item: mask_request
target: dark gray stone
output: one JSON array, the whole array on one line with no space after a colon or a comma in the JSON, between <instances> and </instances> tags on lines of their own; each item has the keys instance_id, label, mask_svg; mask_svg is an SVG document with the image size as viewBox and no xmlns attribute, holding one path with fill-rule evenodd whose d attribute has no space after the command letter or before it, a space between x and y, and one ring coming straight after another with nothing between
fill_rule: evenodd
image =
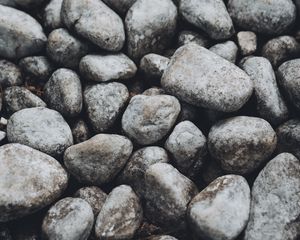
<instances>
[{"instance_id":1,"label":"dark gray stone","mask_svg":"<svg viewBox=\"0 0 300 240\"><path fill-rule=\"evenodd\" d=\"M79 120L76 120L72 127L72 131L74 142L75 144L83 142L89 139L91 135L90 131L85 121L81 119L77 119Z\"/></svg>"},{"instance_id":2,"label":"dark gray stone","mask_svg":"<svg viewBox=\"0 0 300 240\"><path fill-rule=\"evenodd\" d=\"M21 85L23 82L23 80L20 68L13 63L6 60L0 60L0 85L5 88L6 87L8 87L16 85Z\"/></svg>"},{"instance_id":3,"label":"dark gray stone","mask_svg":"<svg viewBox=\"0 0 300 240\"><path fill-rule=\"evenodd\" d=\"M236 44L232 41L227 41L223 43L219 43L211 47L209 50L227 60L233 63L237 62L236 61L238 50L238 48Z\"/></svg>"}]
</instances>

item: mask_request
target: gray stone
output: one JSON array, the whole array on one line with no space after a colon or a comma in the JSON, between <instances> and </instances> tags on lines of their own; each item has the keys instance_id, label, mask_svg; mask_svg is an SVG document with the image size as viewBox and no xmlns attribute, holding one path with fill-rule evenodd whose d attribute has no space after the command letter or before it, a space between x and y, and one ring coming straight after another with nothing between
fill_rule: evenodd
<instances>
[{"instance_id":1,"label":"gray stone","mask_svg":"<svg viewBox=\"0 0 300 240\"><path fill-rule=\"evenodd\" d=\"M189 205L187 214L191 229L201 238L206 239L221 239L232 240L236 239L246 226L248 221L250 209L250 189L246 179L238 175L226 175L216 179L211 183L195 197L193 199Z\"/></svg>"},{"instance_id":2,"label":"gray stone","mask_svg":"<svg viewBox=\"0 0 300 240\"><path fill-rule=\"evenodd\" d=\"M146 202L145 211L146 217L152 222L171 230L178 230L185 227L186 223L186 215L187 205L198 192L196 185L186 177L178 172L172 165L165 163L156 163L148 168L145 175L145 198Z\"/></svg>"},{"instance_id":3,"label":"gray stone","mask_svg":"<svg viewBox=\"0 0 300 240\"><path fill-rule=\"evenodd\" d=\"M13 86L15 87L10 87L5 89L4 94L4 100L6 109L9 113L13 113L26 108L39 107L46 107L46 103L37 96L32 93L27 89L24 87Z\"/></svg>"},{"instance_id":4,"label":"gray stone","mask_svg":"<svg viewBox=\"0 0 300 240\"><path fill-rule=\"evenodd\" d=\"M237 57L238 49L237 45L232 41L225 41L227 42L217 44L208 49L209 50L227 60L233 63L235 63Z\"/></svg>"},{"instance_id":5,"label":"gray stone","mask_svg":"<svg viewBox=\"0 0 300 240\"><path fill-rule=\"evenodd\" d=\"M72 146L67 149L64 154L64 163L69 172L80 182L99 185L112 181L124 166L131 155L133 147L131 141L124 136L113 134L99 134L86 141Z\"/></svg>"},{"instance_id":6,"label":"gray stone","mask_svg":"<svg viewBox=\"0 0 300 240\"><path fill-rule=\"evenodd\" d=\"M44 10L43 19L43 23L46 28L51 29L55 29L63 27L63 24L61 18L61 11L63 0L51 0L47 5Z\"/></svg>"},{"instance_id":7,"label":"gray stone","mask_svg":"<svg viewBox=\"0 0 300 240\"><path fill-rule=\"evenodd\" d=\"M125 24L127 35L127 51L129 56L136 60L141 59L145 55L149 53L161 53L171 42L172 38L175 34L177 17L177 9L171 0L139 0L133 4L127 13L125 20Z\"/></svg>"},{"instance_id":8,"label":"gray stone","mask_svg":"<svg viewBox=\"0 0 300 240\"><path fill-rule=\"evenodd\" d=\"M117 0L103 0L104 4L105 3L113 9L122 15L125 15L129 9L137 0L121 0L123 1Z\"/></svg>"},{"instance_id":9,"label":"gray stone","mask_svg":"<svg viewBox=\"0 0 300 240\"><path fill-rule=\"evenodd\" d=\"M251 208L249 222L245 232L244 240L259 240L263 239L270 240L283 240L298 239L299 236L300 222L299 218L300 214L300 191L300 165L299 160L289 153L282 153L269 162L263 170L259 174L254 183L252 190Z\"/></svg>"},{"instance_id":10,"label":"gray stone","mask_svg":"<svg viewBox=\"0 0 300 240\"><path fill-rule=\"evenodd\" d=\"M250 173L256 169L262 164L269 159L275 149L277 141L276 133L268 122L260 118L243 116L239 116L223 120L214 125L210 130L208 137L208 146L211 156L220 162L222 169L229 173L244 174Z\"/></svg>"},{"instance_id":11,"label":"gray stone","mask_svg":"<svg viewBox=\"0 0 300 240\"><path fill-rule=\"evenodd\" d=\"M33 55L41 51L44 47L47 39L40 24L33 18L29 15L23 12L13 8L4 6L0 4L0 56L10 59L14 59L24 57L29 55Z\"/></svg>"},{"instance_id":12,"label":"gray stone","mask_svg":"<svg viewBox=\"0 0 300 240\"><path fill-rule=\"evenodd\" d=\"M167 134L174 124L180 112L180 103L175 97L167 95L156 95L152 96L140 95L135 95L131 100L128 106L123 115L122 120L122 127L125 133L136 142L142 145L147 145L152 144L160 140Z\"/></svg>"},{"instance_id":13,"label":"gray stone","mask_svg":"<svg viewBox=\"0 0 300 240\"><path fill-rule=\"evenodd\" d=\"M182 173L190 178L194 178L199 174L199 170L202 166L207 157L207 151L206 138L201 131L192 122L188 121L183 121L176 125L173 131L168 138L165 143L165 147L171 154L176 167Z\"/></svg>"},{"instance_id":14,"label":"gray stone","mask_svg":"<svg viewBox=\"0 0 300 240\"><path fill-rule=\"evenodd\" d=\"M168 58L157 54L153 54L151 53L152 54L148 54L143 57L140 62L140 68L146 76L147 77L152 78L156 78L160 79L163 74L163 73L170 61L170 59Z\"/></svg>"},{"instance_id":15,"label":"gray stone","mask_svg":"<svg viewBox=\"0 0 300 240\"><path fill-rule=\"evenodd\" d=\"M220 39L228 39L235 33L232 21L228 13L225 5L222 0L181 0L179 6L179 10L184 19L190 23L204 31L213 39L219 40Z\"/></svg>"},{"instance_id":16,"label":"gray stone","mask_svg":"<svg viewBox=\"0 0 300 240\"><path fill-rule=\"evenodd\" d=\"M49 209L43 221L42 228L42 234L45 239L75 240L87 240L89 236L93 226L94 221L94 217L92 209L90 205L85 201L79 198L75 198L67 197L59 201Z\"/></svg>"},{"instance_id":17,"label":"gray stone","mask_svg":"<svg viewBox=\"0 0 300 240\"><path fill-rule=\"evenodd\" d=\"M241 66L244 71L249 75L254 84L254 93L256 97L257 103L257 109L260 116L265 119L273 125L277 125L286 120L287 120L289 114L287 106L281 94L277 85L275 74L272 67L271 63L265 58L261 57L250 57L243 62Z\"/></svg>"},{"instance_id":18,"label":"gray stone","mask_svg":"<svg viewBox=\"0 0 300 240\"><path fill-rule=\"evenodd\" d=\"M108 196L106 201L103 206L97 218L95 225L95 231L97 239L133 239L135 233L141 224L143 217L143 210L139 199L134 192L130 186L125 185L121 185L113 189Z\"/></svg>"},{"instance_id":19,"label":"gray stone","mask_svg":"<svg viewBox=\"0 0 300 240\"><path fill-rule=\"evenodd\" d=\"M142 93L143 95L152 96L157 95L161 95L165 94L165 91L161 88L155 87L151 87L153 88L150 88L146 90Z\"/></svg>"},{"instance_id":20,"label":"gray stone","mask_svg":"<svg viewBox=\"0 0 300 240\"><path fill-rule=\"evenodd\" d=\"M62 154L65 150L67 148L73 144L73 139L71 130L69 126L58 112L45 108L39 107L37 108L29 108L21 110L13 114L8 121L7 129L7 133L8 141L13 142L24 144L53 156L58 156Z\"/></svg>"},{"instance_id":21,"label":"gray stone","mask_svg":"<svg viewBox=\"0 0 300 240\"><path fill-rule=\"evenodd\" d=\"M49 35L47 45L47 53L50 58L59 65L64 67L71 68L77 68L82 57L88 53L89 48L87 44L81 40L78 39L71 35L66 29L60 28L61 29L56 29L52 31Z\"/></svg>"},{"instance_id":22,"label":"gray stone","mask_svg":"<svg viewBox=\"0 0 300 240\"><path fill-rule=\"evenodd\" d=\"M1 211L0 222L4 222L19 218L33 213L48 205L58 198L63 192L67 186L68 178L66 171L63 168L55 159L41 152L26 146L18 144L8 144L0 147L0 168L2 172L0 175L0 205Z\"/></svg>"},{"instance_id":23,"label":"gray stone","mask_svg":"<svg viewBox=\"0 0 300 240\"><path fill-rule=\"evenodd\" d=\"M62 6L61 15L63 23L70 29L74 29L78 34L85 38L86 38L101 48L106 50L113 51L117 51L121 50L124 44L125 40L125 33L123 23L120 17L113 11L102 2L103 1L93 0L88 1L82 0L64 0Z\"/></svg>"},{"instance_id":24,"label":"gray stone","mask_svg":"<svg viewBox=\"0 0 300 240\"><path fill-rule=\"evenodd\" d=\"M118 54L102 55L88 55L82 58L79 66L81 75L88 80L99 82L104 82L114 80L122 80L132 78L135 74L137 70L136 64L123 53L116 53Z\"/></svg>"},{"instance_id":25,"label":"gray stone","mask_svg":"<svg viewBox=\"0 0 300 240\"><path fill-rule=\"evenodd\" d=\"M178 45L179 47L189 43L194 43L199 45L200 46L205 47L207 48L210 44L210 40L206 37L202 35L199 34L199 33L187 30L186 30L179 32L178 43Z\"/></svg>"},{"instance_id":26,"label":"gray stone","mask_svg":"<svg viewBox=\"0 0 300 240\"><path fill-rule=\"evenodd\" d=\"M167 235L157 235L159 236L153 236L146 239L148 240L177 240L177 238Z\"/></svg>"},{"instance_id":27,"label":"gray stone","mask_svg":"<svg viewBox=\"0 0 300 240\"><path fill-rule=\"evenodd\" d=\"M85 121L81 119L77 119L79 120L76 120L72 127L72 131L74 142L75 144L83 142L89 139L91 135L90 131Z\"/></svg>"},{"instance_id":28,"label":"gray stone","mask_svg":"<svg viewBox=\"0 0 300 240\"><path fill-rule=\"evenodd\" d=\"M93 127L96 132L102 132L108 130L114 123L118 117L121 111L124 107L129 97L129 92L125 85L118 83L111 83L99 84L87 87L84 92L84 100L86 108L88 118Z\"/></svg>"},{"instance_id":29,"label":"gray stone","mask_svg":"<svg viewBox=\"0 0 300 240\"><path fill-rule=\"evenodd\" d=\"M250 31L239 31L237 35L237 42L239 46L241 54L244 56L247 56L252 54L256 52L257 48L257 38L255 33Z\"/></svg>"},{"instance_id":30,"label":"gray stone","mask_svg":"<svg viewBox=\"0 0 300 240\"><path fill-rule=\"evenodd\" d=\"M53 73L51 77L44 87L44 96L49 107L59 112L64 116L69 117L73 117L81 113L82 105L82 89L80 80L78 76L74 71L67 69L62 68L57 70Z\"/></svg>"},{"instance_id":31,"label":"gray stone","mask_svg":"<svg viewBox=\"0 0 300 240\"><path fill-rule=\"evenodd\" d=\"M6 87L17 85L21 85L23 82L23 80L20 68L13 63L6 60L0 60L0 85L5 88Z\"/></svg>"},{"instance_id":32,"label":"gray stone","mask_svg":"<svg viewBox=\"0 0 300 240\"><path fill-rule=\"evenodd\" d=\"M219 56L206 49L195 44L191 43L184 46L178 49L172 58L170 63L164 73L161 82L163 88L169 93L190 104L207 108L214 110L226 112L232 112L238 110L247 102L251 95L253 90L253 83L247 74L238 67Z\"/></svg>"}]
</instances>

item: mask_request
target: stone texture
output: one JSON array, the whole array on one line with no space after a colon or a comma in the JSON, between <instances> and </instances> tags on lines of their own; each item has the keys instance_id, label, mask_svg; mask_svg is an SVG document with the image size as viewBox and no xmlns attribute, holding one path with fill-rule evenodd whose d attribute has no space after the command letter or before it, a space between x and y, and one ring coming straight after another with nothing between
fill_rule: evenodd
<instances>
[{"instance_id":1,"label":"stone texture","mask_svg":"<svg viewBox=\"0 0 300 240\"><path fill-rule=\"evenodd\" d=\"M1 86L6 87L14 86L17 85L21 85L23 82L22 74L20 68L13 63L6 60L0 60L0 82Z\"/></svg>"},{"instance_id":2,"label":"stone texture","mask_svg":"<svg viewBox=\"0 0 300 240\"><path fill-rule=\"evenodd\" d=\"M166 57L156 54L151 53L146 55L141 59L140 64L140 70L144 73L146 77L152 78L156 78L160 79L163 74L164 71L167 67L170 61L170 59Z\"/></svg>"},{"instance_id":3,"label":"stone texture","mask_svg":"<svg viewBox=\"0 0 300 240\"><path fill-rule=\"evenodd\" d=\"M247 56L252 54L256 52L257 48L257 38L255 33L250 31L241 31L237 33L237 42L239 46L241 54L244 56Z\"/></svg>"},{"instance_id":4,"label":"stone texture","mask_svg":"<svg viewBox=\"0 0 300 240\"><path fill-rule=\"evenodd\" d=\"M227 60L230 62L235 63L237 57L238 49L237 45L232 41L225 41L227 42L217 44L208 49L209 50Z\"/></svg>"},{"instance_id":5,"label":"stone texture","mask_svg":"<svg viewBox=\"0 0 300 240\"><path fill-rule=\"evenodd\" d=\"M89 139L91 135L91 133L88 127L88 126L84 120L80 119L79 119L75 121L72 127L72 132L75 145L76 144L82 142L83 142Z\"/></svg>"},{"instance_id":6,"label":"stone texture","mask_svg":"<svg viewBox=\"0 0 300 240\"><path fill-rule=\"evenodd\" d=\"M51 0L47 5L44 10L43 19L45 28L52 29L54 29L61 28L63 25L61 18L61 11L63 0Z\"/></svg>"}]
</instances>

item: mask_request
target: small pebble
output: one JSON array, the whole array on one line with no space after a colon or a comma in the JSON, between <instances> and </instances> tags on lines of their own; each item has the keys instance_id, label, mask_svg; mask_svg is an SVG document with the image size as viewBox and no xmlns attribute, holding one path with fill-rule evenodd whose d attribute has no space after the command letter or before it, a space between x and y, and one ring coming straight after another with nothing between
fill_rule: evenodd
<instances>
[{"instance_id":1,"label":"small pebble","mask_svg":"<svg viewBox=\"0 0 300 240\"><path fill-rule=\"evenodd\" d=\"M170 61L169 58L156 54L150 53L152 54L148 54L143 57L140 62L140 66L141 72L142 70L145 75L145 76L151 78L155 78L160 79L168 65Z\"/></svg>"},{"instance_id":2,"label":"small pebble","mask_svg":"<svg viewBox=\"0 0 300 240\"><path fill-rule=\"evenodd\" d=\"M256 52L257 48L257 37L255 33L250 31L241 31L237 33L237 40L240 51L243 56L247 56L252 54Z\"/></svg>"},{"instance_id":3,"label":"small pebble","mask_svg":"<svg viewBox=\"0 0 300 240\"><path fill-rule=\"evenodd\" d=\"M80 120L75 121L75 122L72 127L72 131L74 142L75 144L83 142L89 139L91 135L91 133L88 127L88 126L84 120L78 119Z\"/></svg>"}]
</instances>

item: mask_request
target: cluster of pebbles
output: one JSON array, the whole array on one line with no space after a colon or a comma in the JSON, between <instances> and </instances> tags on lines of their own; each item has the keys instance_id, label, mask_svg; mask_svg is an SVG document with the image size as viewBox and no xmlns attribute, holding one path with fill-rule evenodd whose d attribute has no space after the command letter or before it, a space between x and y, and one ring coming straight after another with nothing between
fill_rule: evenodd
<instances>
[{"instance_id":1,"label":"cluster of pebbles","mask_svg":"<svg viewBox=\"0 0 300 240\"><path fill-rule=\"evenodd\" d=\"M300 240L300 0L81 0L0 0L0 200L0 240L31 240L46 239L53 240L136 239L159 240L193 239L206 240Z\"/></svg>"}]
</instances>

